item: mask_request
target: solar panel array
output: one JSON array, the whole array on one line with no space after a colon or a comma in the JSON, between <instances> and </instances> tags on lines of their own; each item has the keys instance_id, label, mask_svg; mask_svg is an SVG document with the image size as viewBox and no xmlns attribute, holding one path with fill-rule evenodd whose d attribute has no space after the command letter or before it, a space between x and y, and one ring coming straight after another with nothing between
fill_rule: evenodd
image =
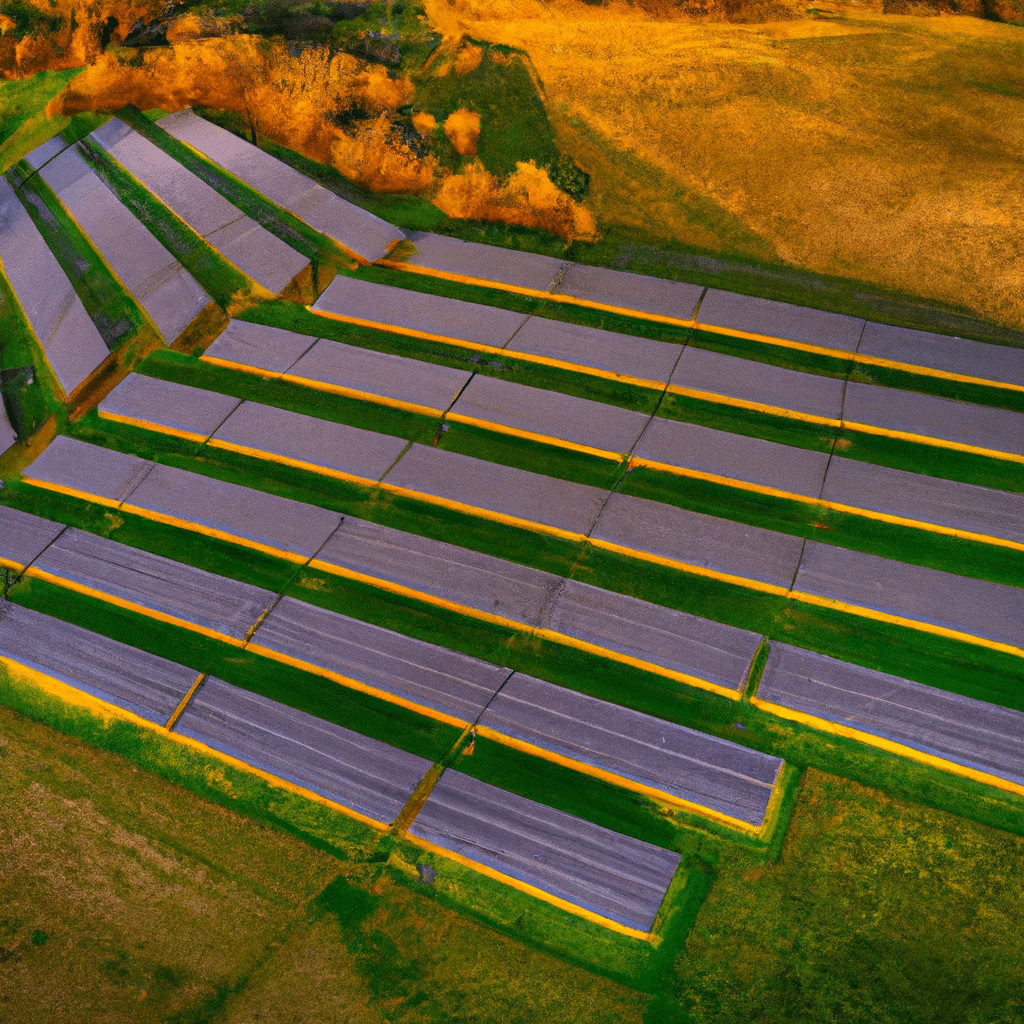
<instances>
[{"instance_id":1,"label":"solar panel array","mask_svg":"<svg viewBox=\"0 0 1024 1024\"><path fill-rule=\"evenodd\" d=\"M855 658L793 616L829 615L847 631L884 626L920 652L937 636L977 659L1024 657L1024 592L997 565L1024 552L1024 369L1013 350L730 293L394 228L188 110L147 127L135 113L112 119L81 144L51 139L0 183L0 258L24 320L67 397L109 374L87 417L9 474L11 502L0 504L0 560L8 598L0 602L0 658L10 670L206 750L383 830L396 824L421 846L632 935L649 933L681 859L678 852L574 814L544 792L511 792L487 766L506 757L639 796L682 829L702 820L739 835L762 837L773 827L785 762L771 749L754 749L737 730L688 727L684 707L716 700L854 740L1024 795L1023 709L1004 687L969 697L952 680L903 678L888 650ZM94 315L39 229L55 209L77 227L118 286L144 309L167 345L189 334L173 365L154 356L117 375ZM295 327L237 319L208 267L226 267L262 295L289 296L309 269L309 244L376 268L374 278L342 262ZM492 762L461 758L441 774L397 722L448 744L479 743ZM180 664L147 651L146 622L180 638ZM238 208L240 182L281 218L257 221ZM249 666L253 676L214 673L208 651L222 649ZM915 391L850 378L867 367L901 373ZM84 626L85 608L118 610L109 637ZM950 399L949 381L984 390L985 403ZM475 286L509 294L507 308L473 301ZM135 190L158 213L139 217L117 188ZM795 351L847 369L794 368ZM975 460L962 471L936 463L936 450ZM210 258L184 264L175 236ZM766 639L769 650L761 681L751 675ZM353 595L345 609L331 604L332 587ZM257 680L282 678L272 699ZM522 297L548 305L524 312ZM976 568L960 562L992 551Z\"/></svg>"}]
</instances>

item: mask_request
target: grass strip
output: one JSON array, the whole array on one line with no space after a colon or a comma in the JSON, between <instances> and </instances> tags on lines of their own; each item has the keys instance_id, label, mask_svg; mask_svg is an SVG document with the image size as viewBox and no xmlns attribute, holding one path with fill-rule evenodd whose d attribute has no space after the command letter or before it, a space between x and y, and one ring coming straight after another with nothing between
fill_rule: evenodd
<instances>
[{"instance_id":1,"label":"grass strip","mask_svg":"<svg viewBox=\"0 0 1024 1024\"><path fill-rule=\"evenodd\" d=\"M66 116L52 116L46 113L48 102L64 89L81 72L82 68L44 71L18 79L7 79L0 83L0 105L4 111L3 123L0 127L0 174L47 141L62 128L65 132L75 127L76 122L89 121L89 132L102 123L103 116L92 112L76 115L70 119Z\"/></svg>"},{"instance_id":2,"label":"grass strip","mask_svg":"<svg viewBox=\"0 0 1024 1024\"><path fill-rule=\"evenodd\" d=\"M936 808L1024 836L1024 797L869 745L854 739L816 730L806 725L785 720L759 708L745 704L736 712L743 743L784 758L790 765L815 768L917 803Z\"/></svg>"},{"instance_id":3,"label":"grass strip","mask_svg":"<svg viewBox=\"0 0 1024 1024\"><path fill-rule=\"evenodd\" d=\"M658 408L657 415L736 434L763 439L792 446L830 453L838 435L838 428L791 419L782 414L776 415L688 395L667 392Z\"/></svg>"},{"instance_id":4,"label":"grass strip","mask_svg":"<svg viewBox=\"0 0 1024 1024\"><path fill-rule=\"evenodd\" d=\"M772 639L791 643L849 662L1019 710L1024 710L1024 696L1019 685L1021 659L989 648L870 618L773 595L768 595L717 580L685 574L669 567L645 562L643 572L637 572L637 560L623 554L587 546L573 576L579 580L706 618L761 633Z\"/></svg>"},{"instance_id":5,"label":"grass strip","mask_svg":"<svg viewBox=\"0 0 1024 1024\"><path fill-rule=\"evenodd\" d=\"M63 414L63 391L7 277L0 264L0 325L3 329L0 344L0 381L3 405L10 425L20 440L24 440L35 432L49 416ZM24 367L32 367L33 384L29 384L24 376L17 377L15 372ZM4 457L0 454L0 478L7 472ZM11 437L3 437L0 442L5 449Z\"/></svg>"},{"instance_id":6,"label":"grass strip","mask_svg":"<svg viewBox=\"0 0 1024 1024\"><path fill-rule=\"evenodd\" d=\"M476 736L472 755L462 754L451 767L474 778L617 832L662 848L684 852L695 843L688 829L695 829L702 836L714 836L727 845L733 843L760 848L765 843L752 836L684 810L587 774L510 747L490 738Z\"/></svg>"},{"instance_id":7,"label":"grass strip","mask_svg":"<svg viewBox=\"0 0 1024 1024\"><path fill-rule=\"evenodd\" d=\"M620 489L623 493L762 528L798 536L810 536L819 520L819 505L738 488L705 479L680 475L646 466L636 466L625 475Z\"/></svg>"},{"instance_id":8,"label":"grass strip","mask_svg":"<svg viewBox=\"0 0 1024 1024\"><path fill-rule=\"evenodd\" d=\"M130 104L117 112L117 117L211 187L249 217L314 263L322 263L339 269L352 267L352 258L336 241L317 231L290 212L275 204L251 186L180 141Z\"/></svg>"},{"instance_id":9,"label":"grass strip","mask_svg":"<svg viewBox=\"0 0 1024 1024\"><path fill-rule=\"evenodd\" d=\"M761 528L808 538L838 546L971 577L1016 586L1024 579L1024 551L978 540L967 539L904 524L887 522L864 515L827 508L818 502L788 499L641 466L625 475L621 492Z\"/></svg>"},{"instance_id":10,"label":"grass strip","mask_svg":"<svg viewBox=\"0 0 1024 1024\"><path fill-rule=\"evenodd\" d=\"M245 275L108 154L97 146L83 144L85 159L126 207L189 272L213 300L231 316L256 301L268 299L271 293Z\"/></svg>"},{"instance_id":11,"label":"grass strip","mask_svg":"<svg viewBox=\"0 0 1024 1024\"><path fill-rule=\"evenodd\" d=\"M439 296L491 307L533 315L543 303L543 298L523 294L501 288L474 285L427 273L403 271L391 266L372 265L359 268L352 276L361 280L414 292Z\"/></svg>"},{"instance_id":12,"label":"grass strip","mask_svg":"<svg viewBox=\"0 0 1024 1024\"><path fill-rule=\"evenodd\" d=\"M21 200L40 233L77 293L108 349L113 352L126 343L136 341L147 347L160 335L148 315L126 289L48 184L25 163L21 161L16 167L15 184Z\"/></svg>"},{"instance_id":13,"label":"grass strip","mask_svg":"<svg viewBox=\"0 0 1024 1024\"><path fill-rule=\"evenodd\" d=\"M1024 712L1024 691L1020 686L1021 658L951 638L914 630L869 618L848 615L838 610L790 600L774 625L766 632L770 640L791 643L845 661L975 699L989 702Z\"/></svg>"},{"instance_id":14,"label":"grass strip","mask_svg":"<svg viewBox=\"0 0 1024 1024\"><path fill-rule=\"evenodd\" d=\"M850 379L855 382L866 383L902 390L916 391L972 404L1020 412L1024 412L1024 392L1007 388L995 388L985 385L933 376L927 377L897 368L863 363L855 363Z\"/></svg>"},{"instance_id":15,"label":"grass strip","mask_svg":"<svg viewBox=\"0 0 1024 1024\"><path fill-rule=\"evenodd\" d=\"M991 458L980 454L857 431L843 427L836 445L836 454L860 461L1015 493L1024 493L1024 466L1019 462Z\"/></svg>"},{"instance_id":16,"label":"grass strip","mask_svg":"<svg viewBox=\"0 0 1024 1024\"><path fill-rule=\"evenodd\" d=\"M936 477L1015 492L1024 492L1024 475L1020 463L926 443L868 433L846 425L836 428L790 419L782 409L778 415L693 396L669 392L659 407L657 415L732 433L759 438L801 448L838 454L842 457Z\"/></svg>"},{"instance_id":17,"label":"grass strip","mask_svg":"<svg viewBox=\"0 0 1024 1024\"><path fill-rule=\"evenodd\" d=\"M12 507L101 536L120 543L277 593L284 589L295 575L296 565L246 547L242 558L239 545L162 523L127 512L116 511L106 506L45 489L13 484L4 489L4 502Z\"/></svg>"},{"instance_id":18,"label":"grass strip","mask_svg":"<svg viewBox=\"0 0 1024 1024\"><path fill-rule=\"evenodd\" d=\"M697 327L690 334L690 344L698 348L719 352L727 355L820 376L846 380L855 366L854 356L839 357L771 343L764 341L715 332ZM922 382L921 378L911 375L914 383ZM920 390L920 388L911 386L908 390Z\"/></svg>"},{"instance_id":19,"label":"grass strip","mask_svg":"<svg viewBox=\"0 0 1024 1024\"><path fill-rule=\"evenodd\" d=\"M524 438L479 426L447 420L438 440L437 447L489 462L517 468L530 472L595 487L612 489L624 470L625 459L621 456L611 459L562 447L555 444Z\"/></svg>"}]
</instances>

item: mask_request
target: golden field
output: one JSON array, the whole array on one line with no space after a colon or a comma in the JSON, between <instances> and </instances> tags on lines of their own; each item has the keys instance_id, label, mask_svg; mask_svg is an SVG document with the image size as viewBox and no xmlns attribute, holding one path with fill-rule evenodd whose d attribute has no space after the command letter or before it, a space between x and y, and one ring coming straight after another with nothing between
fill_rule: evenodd
<instances>
[{"instance_id":1,"label":"golden field","mask_svg":"<svg viewBox=\"0 0 1024 1024\"><path fill-rule=\"evenodd\" d=\"M716 23L652 13L622 4L591 6L570 0L426 0L427 15L443 32L520 47L530 54L559 143L591 176L590 204L602 228L614 226L717 253L783 262L956 305L1009 327L1024 328L1024 115L1024 28L970 18L897 16L864 7L836 8L759 24Z\"/></svg>"}]
</instances>

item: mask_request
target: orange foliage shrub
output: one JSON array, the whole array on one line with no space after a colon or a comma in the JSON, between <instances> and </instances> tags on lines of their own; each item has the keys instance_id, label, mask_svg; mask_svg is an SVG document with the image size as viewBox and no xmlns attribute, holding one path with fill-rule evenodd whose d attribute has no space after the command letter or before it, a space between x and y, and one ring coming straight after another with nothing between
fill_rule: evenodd
<instances>
[{"instance_id":1,"label":"orange foliage shrub","mask_svg":"<svg viewBox=\"0 0 1024 1024\"><path fill-rule=\"evenodd\" d=\"M466 43L458 53L455 62L455 68L458 74L463 75L468 74L477 68L481 63L483 55L483 51L481 47L474 45L470 43Z\"/></svg>"},{"instance_id":2,"label":"orange foliage shrub","mask_svg":"<svg viewBox=\"0 0 1024 1024\"><path fill-rule=\"evenodd\" d=\"M421 111L413 114L411 119L414 127L421 136L425 137L429 135L436 129L437 123L436 118L432 115L426 112Z\"/></svg>"},{"instance_id":3,"label":"orange foliage shrub","mask_svg":"<svg viewBox=\"0 0 1024 1024\"><path fill-rule=\"evenodd\" d=\"M422 192L433 184L435 168L434 161L417 159L404 143L395 137L387 114L382 114L375 122L364 124L353 134L348 135L338 132L332 146L330 163L353 180L376 192Z\"/></svg>"},{"instance_id":4,"label":"orange foliage shrub","mask_svg":"<svg viewBox=\"0 0 1024 1024\"><path fill-rule=\"evenodd\" d=\"M443 125L443 130L456 151L460 156L473 155L477 152L477 146L481 129L481 120L479 114L460 108L449 115Z\"/></svg>"},{"instance_id":5,"label":"orange foliage shrub","mask_svg":"<svg viewBox=\"0 0 1024 1024\"><path fill-rule=\"evenodd\" d=\"M516 171L504 185L476 159L460 173L449 177L443 181L434 200L435 204L450 217L500 221L506 223L541 228L566 239L594 240L597 236L596 223L592 213L554 185L543 168L538 168L533 161L518 163Z\"/></svg>"},{"instance_id":6,"label":"orange foliage shrub","mask_svg":"<svg viewBox=\"0 0 1024 1024\"><path fill-rule=\"evenodd\" d=\"M553 185L544 169L523 162L504 184L476 161L457 175L440 169L433 157L419 158L394 129L391 118L397 108L411 101L416 91L408 78L393 79L385 69L343 53L332 55L327 47L310 47L293 56L283 44L248 35L191 37L193 32L207 28L199 19L179 18L181 40L176 45L130 52L131 61L113 52L104 53L47 106L50 116L70 115L85 110L114 112L130 102L143 109L156 107L174 110L195 104L232 111L242 117L255 136L270 139L335 168L350 179L377 192L437 192L434 203L451 216L500 221L543 228L568 239L597 237L593 214ZM461 108L446 119L443 130L461 155L475 155L481 128L480 115ZM344 129L331 120L331 113L354 105L376 116ZM461 71L483 55L479 46L460 49L453 65ZM416 129L426 136L438 126L433 116L422 112L412 118Z\"/></svg>"}]
</instances>

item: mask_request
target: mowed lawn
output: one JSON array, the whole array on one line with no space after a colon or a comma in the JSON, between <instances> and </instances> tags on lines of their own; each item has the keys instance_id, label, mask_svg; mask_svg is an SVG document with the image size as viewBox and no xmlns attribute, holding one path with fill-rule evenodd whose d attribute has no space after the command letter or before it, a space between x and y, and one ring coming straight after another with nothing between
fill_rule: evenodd
<instances>
[{"instance_id":1,"label":"mowed lawn","mask_svg":"<svg viewBox=\"0 0 1024 1024\"><path fill-rule=\"evenodd\" d=\"M769 1021L957 1022L1013 1021L1024 1015L1024 970L1017 954L1024 941L1019 905L1024 879L1024 839L808 770L781 860L768 866L740 848L709 847L705 858L715 883L660 994L646 996L514 941L446 908L385 872L370 844L331 853L203 800L111 754L0 708L0 1020L204 1022L343 1020L359 1024L465 1021L528 1024L540 1020L646 1024Z\"/></svg>"},{"instance_id":2,"label":"mowed lawn","mask_svg":"<svg viewBox=\"0 0 1024 1024\"><path fill-rule=\"evenodd\" d=\"M591 176L591 205L602 229L676 242L719 254L787 263L819 273L847 277L960 307L1010 327L1024 327L1024 256L1018 233L1024 210L1024 69L1020 57L1024 28L965 17L915 18L830 6L828 15L764 24L730 24L659 20L623 3L594 6L571 0L427 0L428 14L446 31L525 48L539 76L559 143Z\"/></svg>"}]
</instances>

